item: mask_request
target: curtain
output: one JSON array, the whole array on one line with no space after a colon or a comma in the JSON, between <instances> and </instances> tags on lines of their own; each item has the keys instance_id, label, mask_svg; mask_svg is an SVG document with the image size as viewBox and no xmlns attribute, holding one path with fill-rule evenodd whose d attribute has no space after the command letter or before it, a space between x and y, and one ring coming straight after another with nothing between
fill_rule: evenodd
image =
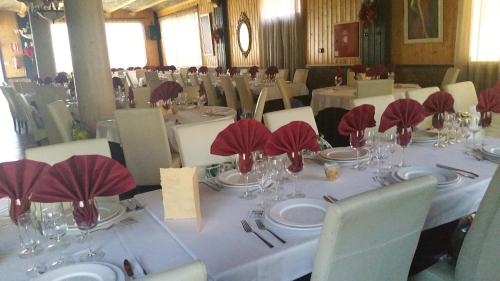
<instances>
[{"instance_id":1,"label":"curtain","mask_svg":"<svg viewBox=\"0 0 500 281\"><path fill-rule=\"evenodd\" d=\"M198 20L198 14L196 10L188 10L190 11L181 12L166 16L160 19L160 25L162 37L162 43L167 65L174 65L178 68L181 67L202 66L200 35Z\"/></svg>"},{"instance_id":2,"label":"curtain","mask_svg":"<svg viewBox=\"0 0 500 281\"><path fill-rule=\"evenodd\" d=\"M268 66L275 65L281 68L288 69L289 75L293 75L295 70L305 66L305 43L304 34L305 30L301 10L301 0L260 0L261 21L260 40L260 62L262 66Z\"/></svg>"},{"instance_id":3,"label":"curtain","mask_svg":"<svg viewBox=\"0 0 500 281\"><path fill-rule=\"evenodd\" d=\"M498 15L500 12L500 1L496 0L459 0L455 48L455 56L454 60L455 66L461 69L460 80L469 80L473 82L477 91L493 86L500 78L500 38L496 35L498 26L500 22Z\"/></svg>"}]
</instances>

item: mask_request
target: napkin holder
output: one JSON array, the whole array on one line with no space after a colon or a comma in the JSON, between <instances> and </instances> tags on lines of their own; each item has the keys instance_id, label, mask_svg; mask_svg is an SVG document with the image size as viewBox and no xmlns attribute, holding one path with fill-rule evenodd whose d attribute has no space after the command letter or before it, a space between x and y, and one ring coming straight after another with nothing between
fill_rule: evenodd
<instances>
[{"instance_id":1,"label":"napkin holder","mask_svg":"<svg viewBox=\"0 0 500 281\"><path fill-rule=\"evenodd\" d=\"M179 219L196 219L197 230L201 232L202 222L199 191L197 168L183 167L185 168L172 168L160 169L162 191L164 211L164 220Z\"/></svg>"}]
</instances>

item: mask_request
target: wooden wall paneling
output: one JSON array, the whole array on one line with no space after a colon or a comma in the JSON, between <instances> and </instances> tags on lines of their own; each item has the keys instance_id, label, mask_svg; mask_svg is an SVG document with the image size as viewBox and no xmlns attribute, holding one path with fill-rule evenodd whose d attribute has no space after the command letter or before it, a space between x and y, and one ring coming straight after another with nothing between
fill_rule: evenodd
<instances>
[{"instance_id":1,"label":"wooden wall paneling","mask_svg":"<svg viewBox=\"0 0 500 281\"><path fill-rule=\"evenodd\" d=\"M23 47L20 41L19 36L14 33L13 30L18 28L16 17L16 13L12 12L4 11L0 11L0 43L1 49L2 61L4 65L5 73L5 79L10 78L18 78L25 77L26 73L24 67L17 68L14 64L14 57L17 57L22 63L23 59ZM14 53L11 47L11 43L17 43L19 49L17 53Z\"/></svg>"},{"instance_id":2,"label":"wooden wall paneling","mask_svg":"<svg viewBox=\"0 0 500 281\"><path fill-rule=\"evenodd\" d=\"M227 2L229 35L231 66L240 67L246 67L254 65L260 65L259 47L259 43L260 21L258 0L228 0ZM245 12L249 18L251 27L252 38L251 49L247 57L243 56L239 49L237 38L237 29L238 21L242 12Z\"/></svg>"}]
</instances>

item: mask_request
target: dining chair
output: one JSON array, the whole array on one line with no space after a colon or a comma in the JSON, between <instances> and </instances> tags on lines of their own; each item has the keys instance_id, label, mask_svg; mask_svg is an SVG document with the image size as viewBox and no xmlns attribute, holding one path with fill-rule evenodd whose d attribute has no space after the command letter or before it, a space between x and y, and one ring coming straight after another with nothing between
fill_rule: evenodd
<instances>
[{"instance_id":1,"label":"dining chair","mask_svg":"<svg viewBox=\"0 0 500 281\"><path fill-rule=\"evenodd\" d=\"M356 97L360 98L385 95L392 94L394 86L394 80L390 79L380 79L376 80L358 80L356 84Z\"/></svg>"},{"instance_id":2,"label":"dining chair","mask_svg":"<svg viewBox=\"0 0 500 281\"><path fill-rule=\"evenodd\" d=\"M263 87L259 95L259 97L256 104L254 115L254 120L259 121L257 122L262 122L262 119L265 106L267 99L269 89L267 87Z\"/></svg>"},{"instance_id":3,"label":"dining chair","mask_svg":"<svg viewBox=\"0 0 500 281\"><path fill-rule=\"evenodd\" d=\"M14 124L14 128L16 132L21 133L23 127L26 122L26 118L24 114L24 112L21 106L15 97L15 92L13 88L9 86L0 86L0 88L6 99L8 103L8 104Z\"/></svg>"},{"instance_id":4,"label":"dining chair","mask_svg":"<svg viewBox=\"0 0 500 281\"><path fill-rule=\"evenodd\" d=\"M234 85L233 85L231 77L227 75L221 75L220 78L221 85L223 90L226 101L226 105L229 107L235 109L233 110L238 110L239 108L239 103L237 99L237 96Z\"/></svg>"},{"instance_id":5,"label":"dining chair","mask_svg":"<svg viewBox=\"0 0 500 281\"><path fill-rule=\"evenodd\" d=\"M376 129L377 131L380 124L381 117L383 113L389 104L395 100L393 95L392 94L388 94L386 95L378 96L361 98L357 98L353 100L353 105L355 106L359 106L363 104L369 104L374 106L375 108L375 114L374 118L376 122L375 130Z\"/></svg>"},{"instance_id":6,"label":"dining chair","mask_svg":"<svg viewBox=\"0 0 500 281\"><path fill-rule=\"evenodd\" d=\"M414 254L438 181L432 176L426 176L371 191L341 200L330 206L326 213L313 266L311 281L348 281L359 280L382 281L399 281L406 280Z\"/></svg>"},{"instance_id":7,"label":"dining chair","mask_svg":"<svg viewBox=\"0 0 500 281\"><path fill-rule=\"evenodd\" d=\"M144 69L136 69L135 71L135 75L138 81L142 78L143 79L147 78L145 76L146 70Z\"/></svg>"},{"instance_id":8,"label":"dining chair","mask_svg":"<svg viewBox=\"0 0 500 281\"><path fill-rule=\"evenodd\" d=\"M199 85L198 75L195 73L189 75L190 77L191 86L196 87L198 87L199 89L200 83Z\"/></svg>"},{"instance_id":9,"label":"dining chair","mask_svg":"<svg viewBox=\"0 0 500 281\"><path fill-rule=\"evenodd\" d=\"M151 82L158 81L160 80L157 72L151 71L149 71L144 73L147 85L150 86Z\"/></svg>"},{"instance_id":10,"label":"dining chair","mask_svg":"<svg viewBox=\"0 0 500 281\"><path fill-rule=\"evenodd\" d=\"M61 142L58 136L58 132L55 124L50 115L48 110L47 105L55 101L60 100L65 100L66 92L65 87L58 87L50 85L36 85L35 90L36 94L32 96L33 100L35 103L42 117L44 124L45 128L47 132L49 143L54 144Z\"/></svg>"},{"instance_id":11,"label":"dining chair","mask_svg":"<svg viewBox=\"0 0 500 281\"><path fill-rule=\"evenodd\" d=\"M446 71L441 84L441 88L442 88L447 85L456 83L457 80L460 72L460 69L455 67L449 67Z\"/></svg>"},{"instance_id":12,"label":"dining chair","mask_svg":"<svg viewBox=\"0 0 500 281\"><path fill-rule=\"evenodd\" d=\"M489 184L489 187L484 195L472 224L465 237L455 265L450 264L450 261L444 260L417 274L409 279L411 281L463 281L476 280L493 281L500 280L500 241L499 237L500 231L500 167L498 167Z\"/></svg>"},{"instance_id":13,"label":"dining chair","mask_svg":"<svg viewBox=\"0 0 500 281\"><path fill-rule=\"evenodd\" d=\"M450 93L454 99L454 108L455 112L469 112L471 106L476 106L478 102L477 94L474 85L471 81L464 81L466 82L461 82L447 85L443 86L443 91Z\"/></svg>"},{"instance_id":14,"label":"dining chair","mask_svg":"<svg viewBox=\"0 0 500 281\"><path fill-rule=\"evenodd\" d=\"M201 75L201 76L207 97L207 101L209 106L221 106L222 104L221 100L218 98L217 93L211 78L210 75Z\"/></svg>"},{"instance_id":15,"label":"dining chair","mask_svg":"<svg viewBox=\"0 0 500 281\"><path fill-rule=\"evenodd\" d=\"M150 102L149 103L152 90L150 87L135 87L137 88L133 88L134 100L136 108L149 108L151 107Z\"/></svg>"},{"instance_id":16,"label":"dining chair","mask_svg":"<svg viewBox=\"0 0 500 281\"><path fill-rule=\"evenodd\" d=\"M136 75L136 70L128 70L125 72L127 79L127 80L130 85L128 86L137 87L138 87L139 81L138 83L138 79Z\"/></svg>"},{"instance_id":17,"label":"dining chair","mask_svg":"<svg viewBox=\"0 0 500 281\"><path fill-rule=\"evenodd\" d=\"M165 272L150 274L145 277L136 280L149 281L207 281L207 271L206 266L201 262L197 261L192 263L174 268Z\"/></svg>"},{"instance_id":18,"label":"dining chair","mask_svg":"<svg viewBox=\"0 0 500 281\"><path fill-rule=\"evenodd\" d=\"M259 68L256 76L256 80L260 81L264 79L266 76L265 71L266 73L266 68Z\"/></svg>"},{"instance_id":19,"label":"dining chair","mask_svg":"<svg viewBox=\"0 0 500 281\"><path fill-rule=\"evenodd\" d=\"M309 73L309 69L296 69L294 75L293 79L293 83L302 83L306 84L307 83L308 73Z\"/></svg>"},{"instance_id":20,"label":"dining chair","mask_svg":"<svg viewBox=\"0 0 500 281\"><path fill-rule=\"evenodd\" d=\"M32 137L35 142L39 145L41 144L40 142L48 138L46 129L45 128L43 120L37 111L31 106L26 98L24 94L18 94L23 110L26 116L27 122L27 131Z\"/></svg>"},{"instance_id":21,"label":"dining chair","mask_svg":"<svg viewBox=\"0 0 500 281\"><path fill-rule=\"evenodd\" d=\"M255 105L248 81L246 80L244 76L239 75L232 77L235 82L241 104L242 112L252 112L252 114L255 110Z\"/></svg>"},{"instance_id":22,"label":"dining chair","mask_svg":"<svg viewBox=\"0 0 500 281\"><path fill-rule=\"evenodd\" d=\"M293 121L303 121L309 124L314 130L318 135L318 130L312 109L312 108L308 106L306 107L302 107L282 110L278 111L268 112L263 115L264 123L268 129L272 132L285 125Z\"/></svg>"},{"instance_id":23,"label":"dining chair","mask_svg":"<svg viewBox=\"0 0 500 281\"><path fill-rule=\"evenodd\" d=\"M126 165L134 177L138 186L151 186L160 184L160 168L180 167L180 161L178 155L172 154L167 134L166 126L162 114L158 108L151 108L149 109L125 109L115 111L115 117L117 122Z\"/></svg>"},{"instance_id":24,"label":"dining chair","mask_svg":"<svg viewBox=\"0 0 500 281\"><path fill-rule=\"evenodd\" d=\"M290 87L288 86L283 78L279 77L277 80L277 82L278 88L282 98L283 102L284 109L291 109L292 107L291 98Z\"/></svg>"},{"instance_id":25,"label":"dining chair","mask_svg":"<svg viewBox=\"0 0 500 281\"><path fill-rule=\"evenodd\" d=\"M417 101L421 104L423 104L428 97L432 94L437 92L441 90L437 87L427 87L425 88L424 88L409 90L406 93L406 97ZM422 129L432 128L432 116L427 116L422 122L417 125L417 128Z\"/></svg>"},{"instance_id":26,"label":"dining chair","mask_svg":"<svg viewBox=\"0 0 500 281\"><path fill-rule=\"evenodd\" d=\"M188 84L184 76L181 72L174 72L172 75L175 81L181 85L183 87L188 86Z\"/></svg>"},{"instance_id":27,"label":"dining chair","mask_svg":"<svg viewBox=\"0 0 500 281\"><path fill-rule=\"evenodd\" d=\"M64 101L58 100L47 105L50 117L55 126L57 133L57 139L55 143L68 142L72 142L72 137L73 123L74 121L72 116Z\"/></svg>"},{"instance_id":28,"label":"dining chair","mask_svg":"<svg viewBox=\"0 0 500 281\"><path fill-rule=\"evenodd\" d=\"M355 87L356 85L357 80L355 78L355 72L349 69L347 69L346 76L346 84L351 87Z\"/></svg>"},{"instance_id":29,"label":"dining chair","mask_svg":"<svg viewBox=\"0 0 500 281\"><path fill-rule=\"evenodd\" d=\"M289 70L287 69L279 69L278 72L278 77L283 79L283 80L287 81L288 79Z\"/></svg>"},{"instance_id":30,"label":"dining chair","mask_svg":"<svg viewBox=\"0 0 500 281\"><path fill-rule=\"evenodd\" d=\"M202 122L190 124L180 125L175 128L175 138L178 145L179 153L181 161L183 167L202 167L213 164L226 162L231 160L231 157L224 157L210 154L211 146L217 135L235 121L230 116L219 120ZM200 173L205 173L204 167L203 170L197 171ZM203 138L198 137L203 135Z\"/></svg>"}]
</instances>

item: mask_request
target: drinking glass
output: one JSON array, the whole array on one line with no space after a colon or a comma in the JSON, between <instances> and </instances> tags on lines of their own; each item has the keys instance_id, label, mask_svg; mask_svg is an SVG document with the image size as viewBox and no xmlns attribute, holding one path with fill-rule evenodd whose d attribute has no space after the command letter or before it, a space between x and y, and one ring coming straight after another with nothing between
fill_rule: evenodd
<instances>
[{"instance_id":1,"label":"drinking glass","mask_svg":"<svg viewBox=\"0 0 500 281\"><path fill-rule=\"evenodd\" d=\"M437 113L435 114L434 114L432 122L433 126L438 132L437 140L435 144L434 143L434 147L441 148L443 148L447 146L446 142L443 142L442 139L442 130L444 126L445 118L445 113Z\"/></svg>"},{"instance_id":2,"label":"drinking glass","mask_svg":"<svg viewBox=\"0 0 500 281\"><path fill-rule=\"evenodd\" d=\"M302 192L298 182L298 174L302 171L303 167L303 162L302 153L303 152L300 151L296 152L292 152L288 154L288 160L286 164L286 171L291 175L292 179L292 181L293 191L286 196L289 198L304 198L305 196L306 195Z\"/></svg>"},{"instance_id":3,"label":"drinking glass","mask_svg":"<svg viewBox=\"0 0 500 281\"><path fill-rule=\"evenodd\" d=\"M55 240L53 244L48 245L48 250L59 250L60 253L56 261L50 264L52 268L59 266L66 263L66 259L62 254L62 249L70 245L61 239L66 235L68 226L64 215L62 203L55 203L53 204L44 204L44 207L41 211L41 226L42 234L49 240Z\"/></svg>"},{"instance_id":4,"label":"drinking glass","mask_svg":"<svg viewBox=\"0 0 500 281\"><path fill-rule=\"evenodd\" d=\"M356 164L352 167L355 169L360 169L364 167L361 163L359 159L359 149L365 145L364 130L359 130L350 134L350 145L356 152Z\"/></svg>"},{"instance_id":5,"label":"drinking glass","mask_svg":"<svg viewBox=\"0 0 500 281\"><path fill-rule=\"evenodd\" d=\"M93 247L92 243L91 230L97 226L99 217L96 203L92 198L87 201L81 201L73 203L73 215L78 228L82 233L82 241L86 241L88 250L86 254L81 257L81 261L93 261L98 260L104 257L105 253L101 250Z\"/></svg>"},{"instance_id":6,"label":"drinking glass","mask_svg":"<svg viewBox=\"0 0 500 281\"><path fill-rule=\"evenodd\" d=\"M391 141L386 134L382 133L378 133L375 137L373 152L374 150L374 158L376 159L377 163L376 176L379 178L382 172L381 165L382 159L386 158L387 153L389 145L387 144L391 142Z\"/></svg>"},{"instance_id":7,"label":"drinking glass","mask_svg":"<svg viewBox=\"0 0 500 281\"><path fill-rule=\"evenodd\" d=\"M236 160L238 171L239 172L241 177L243 177L245 185L245 191L239 198L247 200L251 200L256 198L256 194L250 191L248 183L249 179L249 174L252 170L253 162L253 157L252 153L242 153L236 155Z\"/></svg>"},{"instance_id":8,"label":"drinking glass","mask_svg":"<svg viewBox=\"0 0 500 281\"><path fill-rule=\"evenodd\" d=\"M468 126L469 132L473 133L472 134L472 147L473 149L477 148L476 135L480 130L480 124L479 126L480 120L480 115L476 113L471 113L469 120L469 128Z\"/></svg>"},{"instance_id":9,"label":"drinking glass","mask_svg":"<svg viewBox=\"0 0 500 281\"><path fill-rule=\"evenodd\" d=\"M258 192L261 196L262 198L257 205L258 210L259 209L265 209L266 203L265 197L267 191L266 189L269 178L269 174L268 161L267 159L256 159L254 163L254 173L256 176L258 180L259 184L259 188Z\"/></svg>"},{"instance_id":10,"label":"drinking glass","mask_svg":"<svg viewBox=\"0 0 500 281\"><path fill-rule=\"evenodd\" d=\"M335 75L335 77L334 78L336 87L339 88L342 83L343 80L342 75Z\"/></svg>"},{"instance_id":11,"label":"drinking glass","mask_svg":"<svg viewBox=\"0 0 500 281\"><path fill-rule=\"evenodd\" d=\"M19 254L19 258L31 258L38 255L42 252L40 245L39 239L38 239L40 235L38 227L38 223L35 218L29 210L17 217L17 226L20 242L23 249ZM31 267L27 269L26 273L31 277L34 277L43 273L46 271L46 267L42 264L34 262Z\"/></svg>"},{"instance_id":12,"label":"drinking glass","mask_svg":"<svg viewBox=\"0 0 500 281\"><path fill-rule=\"evenodd\" d=\"M364 132L364 137L365 141L364 148L368 149L369 155L367 164L369 165L373 164L374 153L373 149L374 150L375 141L377 133L376 130L368 128Z\"/></svg>"},{"instance_id":13,"label":"drinking glass","mask_svg":"<svg viewBox=\"0 0 500 281\"><path fill-rule=\"evenodd\" d=\"M403 167L407 167L408 165L405 158L405 152L406 148L410 145L412 138L412 128L410 127L408 128L401 128L397 133L397 141L398 145L402 148L401 161L400 166Z\"/></svg>"},{"instance_id":14,"label":"drinking glass","mask_svg":"<svg viewBox=\"0 0 500 281\"><path fill-rule=\"evenodd\" d=\"M253 119L254 117L254 113L249 111L242 111L240 115L240 119Z\"/></svg>"},{"instance_id":15,"label":"drinking glass","mask_svg":"<svg viewBox=\"0 0 500 281\"><path fill-rule=\"evenodd\" d=\"M444 125L446 129L446 143L449 144L455 144L456 142L456 131L454 131L454 127L453 123L455 122L455 115L450 113L445 113Z\"/></svg>"},{"instance_id":16,"label":"drinking glass","mask_svg":"<svg viewBox=\"0 0 500 281\"><path fill-rule=\"evenodd\" d=\"M270 170L269 169L270 176L273 182L273 186L272 184L274 194L273 199L273 201L280 201L284 199L280 196L279 188L280 190L280 183L282 175L285 165L284 158L282 158L278 156L279 157L273 157L269 159L269 163L268 163Z\"/></svg>"}]
</instances>

